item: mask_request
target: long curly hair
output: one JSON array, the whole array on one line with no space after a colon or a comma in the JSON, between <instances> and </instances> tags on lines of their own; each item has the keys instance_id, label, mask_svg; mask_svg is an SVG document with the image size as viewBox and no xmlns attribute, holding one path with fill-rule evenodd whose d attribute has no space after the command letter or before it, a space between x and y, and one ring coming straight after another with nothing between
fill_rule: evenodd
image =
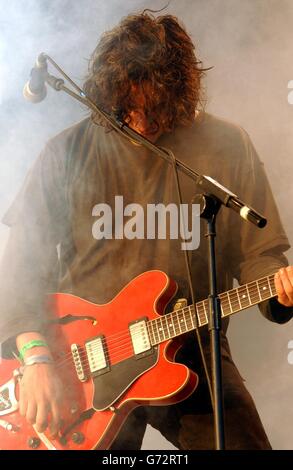
<instances>
[{"instance_id":1,"label":"long curly hair","mask_svg":"<svg viewBox=\"0 0 293 470\"><path fill-rule=\"evenodd\" d=\"M103 34L90 59L89 66L89 73L84 84L84 93L105 111L113 114L126 121L135 104L135 97L133 91L133 86L146 87L146 114L151 116L153 120L160 123L163 132L169 132L179 125L188 125L193 122L195 111L202 101L201 90L201 80L206 70L202 68L202 62L196 58L194 46L189 36L176 17L169 15L155 17L148 13L128 15L113 29ZM105 126L104 120L99 118L98 123Z\"/></svg>"}]
</instances>

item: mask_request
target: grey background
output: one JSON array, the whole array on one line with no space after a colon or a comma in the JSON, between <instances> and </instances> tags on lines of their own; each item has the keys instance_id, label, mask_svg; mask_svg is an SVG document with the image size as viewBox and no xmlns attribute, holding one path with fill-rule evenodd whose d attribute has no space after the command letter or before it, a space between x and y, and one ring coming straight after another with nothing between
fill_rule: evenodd
<instances>
[{"instance_id":1,"label":"grey background","mask_svg":"<svg viewBox=\"0 0 293 470\"><path fill-rule=\"evenodd\" d=\"M293 133L293 107L288 100L288 82L293 79L293 0L173 0L165 11L180 17L197 45L197 51L205 66L215 66L205 79L207 110L243 126L249 133L265 165L289 239L293 238L292 207ZM28 169L47 139L85 115L85 110L66 95L49 90L47 99L38 105L25 102L22 96L22 89L37 56L44 50L75 80L81 85L87 69L87 60L101 32L114 26L121 17L131 12L149 8L159 9L166 4L162 1L75 0L0 0L0 215L2 216L14 197ZM278 449L293 449L293 408L292 404L293 380L293 365L288 362L288 344L293 338L292 322L281 326L273 324L262 318L256 309L249 309L235 316L231 322L229 337L234 358L255 401L273 448ZM144 442L144 449L162 449L173 448L158 433L149 427ZM7 228L0 225L0 251L4 247L8 232ZM292 264L292 250L288 254Z\"/></svg>"}]
</instances>

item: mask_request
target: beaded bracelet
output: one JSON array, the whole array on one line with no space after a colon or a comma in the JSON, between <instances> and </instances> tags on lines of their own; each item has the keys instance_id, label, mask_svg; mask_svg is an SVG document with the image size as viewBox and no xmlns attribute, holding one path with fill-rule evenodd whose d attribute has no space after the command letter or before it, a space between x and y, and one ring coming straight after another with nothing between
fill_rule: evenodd
<instances>
[{"instance_id":1,"label":"beaded bracelet","mask_svg":"<svg viewBox=\"0 0 293 470\"><path fill-rule=\"evenodd\" d=\"M48 344L45 341L41 340L33 340L23 345L19 352L19 356L22 362L24 361L24 355L26 351L35 347L44 347L48 348Z\"/></svg>"}]
</instances>

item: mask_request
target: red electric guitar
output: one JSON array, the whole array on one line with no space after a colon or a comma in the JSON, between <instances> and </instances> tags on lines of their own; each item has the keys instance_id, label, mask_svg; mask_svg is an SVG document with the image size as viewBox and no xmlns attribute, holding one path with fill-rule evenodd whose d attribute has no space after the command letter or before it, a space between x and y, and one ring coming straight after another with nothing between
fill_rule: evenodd
<instances>
[{"instance_id":1,"label":"red electric guitar","mask_svg":"<svg viewBox=\"0 0 293 470\"><path fill-rule=\"evenodd\" d=\"M48 339L64 386L66 402L63 412L63 424L59 437L53 440L48 432L39 433L18 414L18 387L20 375L19 362L15 360L3 360L0 367L0 448L4 450L12 449L69 450L108 449L129 413L139 405L169 405L186 399L197 386L198 376L184 365L172 362L180 346L180 336L208 323L208 300L196 303L196 317L193 306L188 306L163 315L166 306L177 290L176 284L163 272L155 270L143 273L130 282L110 303L98 305L69 294L58 293L50 296L57 319L49 326ZM272 275L220 294L222 317L227 316L275 296L274 276Z\"/></svg>"}]
</instances>

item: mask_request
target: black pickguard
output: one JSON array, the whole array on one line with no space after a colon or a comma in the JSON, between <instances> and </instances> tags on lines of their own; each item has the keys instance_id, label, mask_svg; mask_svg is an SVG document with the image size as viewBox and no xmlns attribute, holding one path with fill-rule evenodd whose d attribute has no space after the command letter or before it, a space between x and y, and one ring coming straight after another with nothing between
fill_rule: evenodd
<instances>
[{"instance_id":1,"label":"black pickguard","mask_svg":"<svg viewBox=\"0 0 293 470\"><path fill-rule=\"evenodd\" d=\"M97 373L92 376L94 388L93 407L95 411L101 411L106 409L116 402L121 395L126 391L137 378L156 364L158 359L158 345L145 352L110 366L109 363L106 369ZM90 316L83 316L67 315L55 321L56 323L65 324L80 320L86 320L95 321L95 318Z\"/></svg>"},{"instance_id":2,"label":"black pickguard","mask_svg":"<svg viewBox=\"0 0 293 470\"><path fill-rule=\"evenodd\" d=\"M134 356L119 363L111 366L110 371L92 378L94 386L93 408L97 411L102 411L111 406L130 386L137 378L156 364L158 356L158 347L154 347L144 355Z\"/></svg>"}]
</instances>

